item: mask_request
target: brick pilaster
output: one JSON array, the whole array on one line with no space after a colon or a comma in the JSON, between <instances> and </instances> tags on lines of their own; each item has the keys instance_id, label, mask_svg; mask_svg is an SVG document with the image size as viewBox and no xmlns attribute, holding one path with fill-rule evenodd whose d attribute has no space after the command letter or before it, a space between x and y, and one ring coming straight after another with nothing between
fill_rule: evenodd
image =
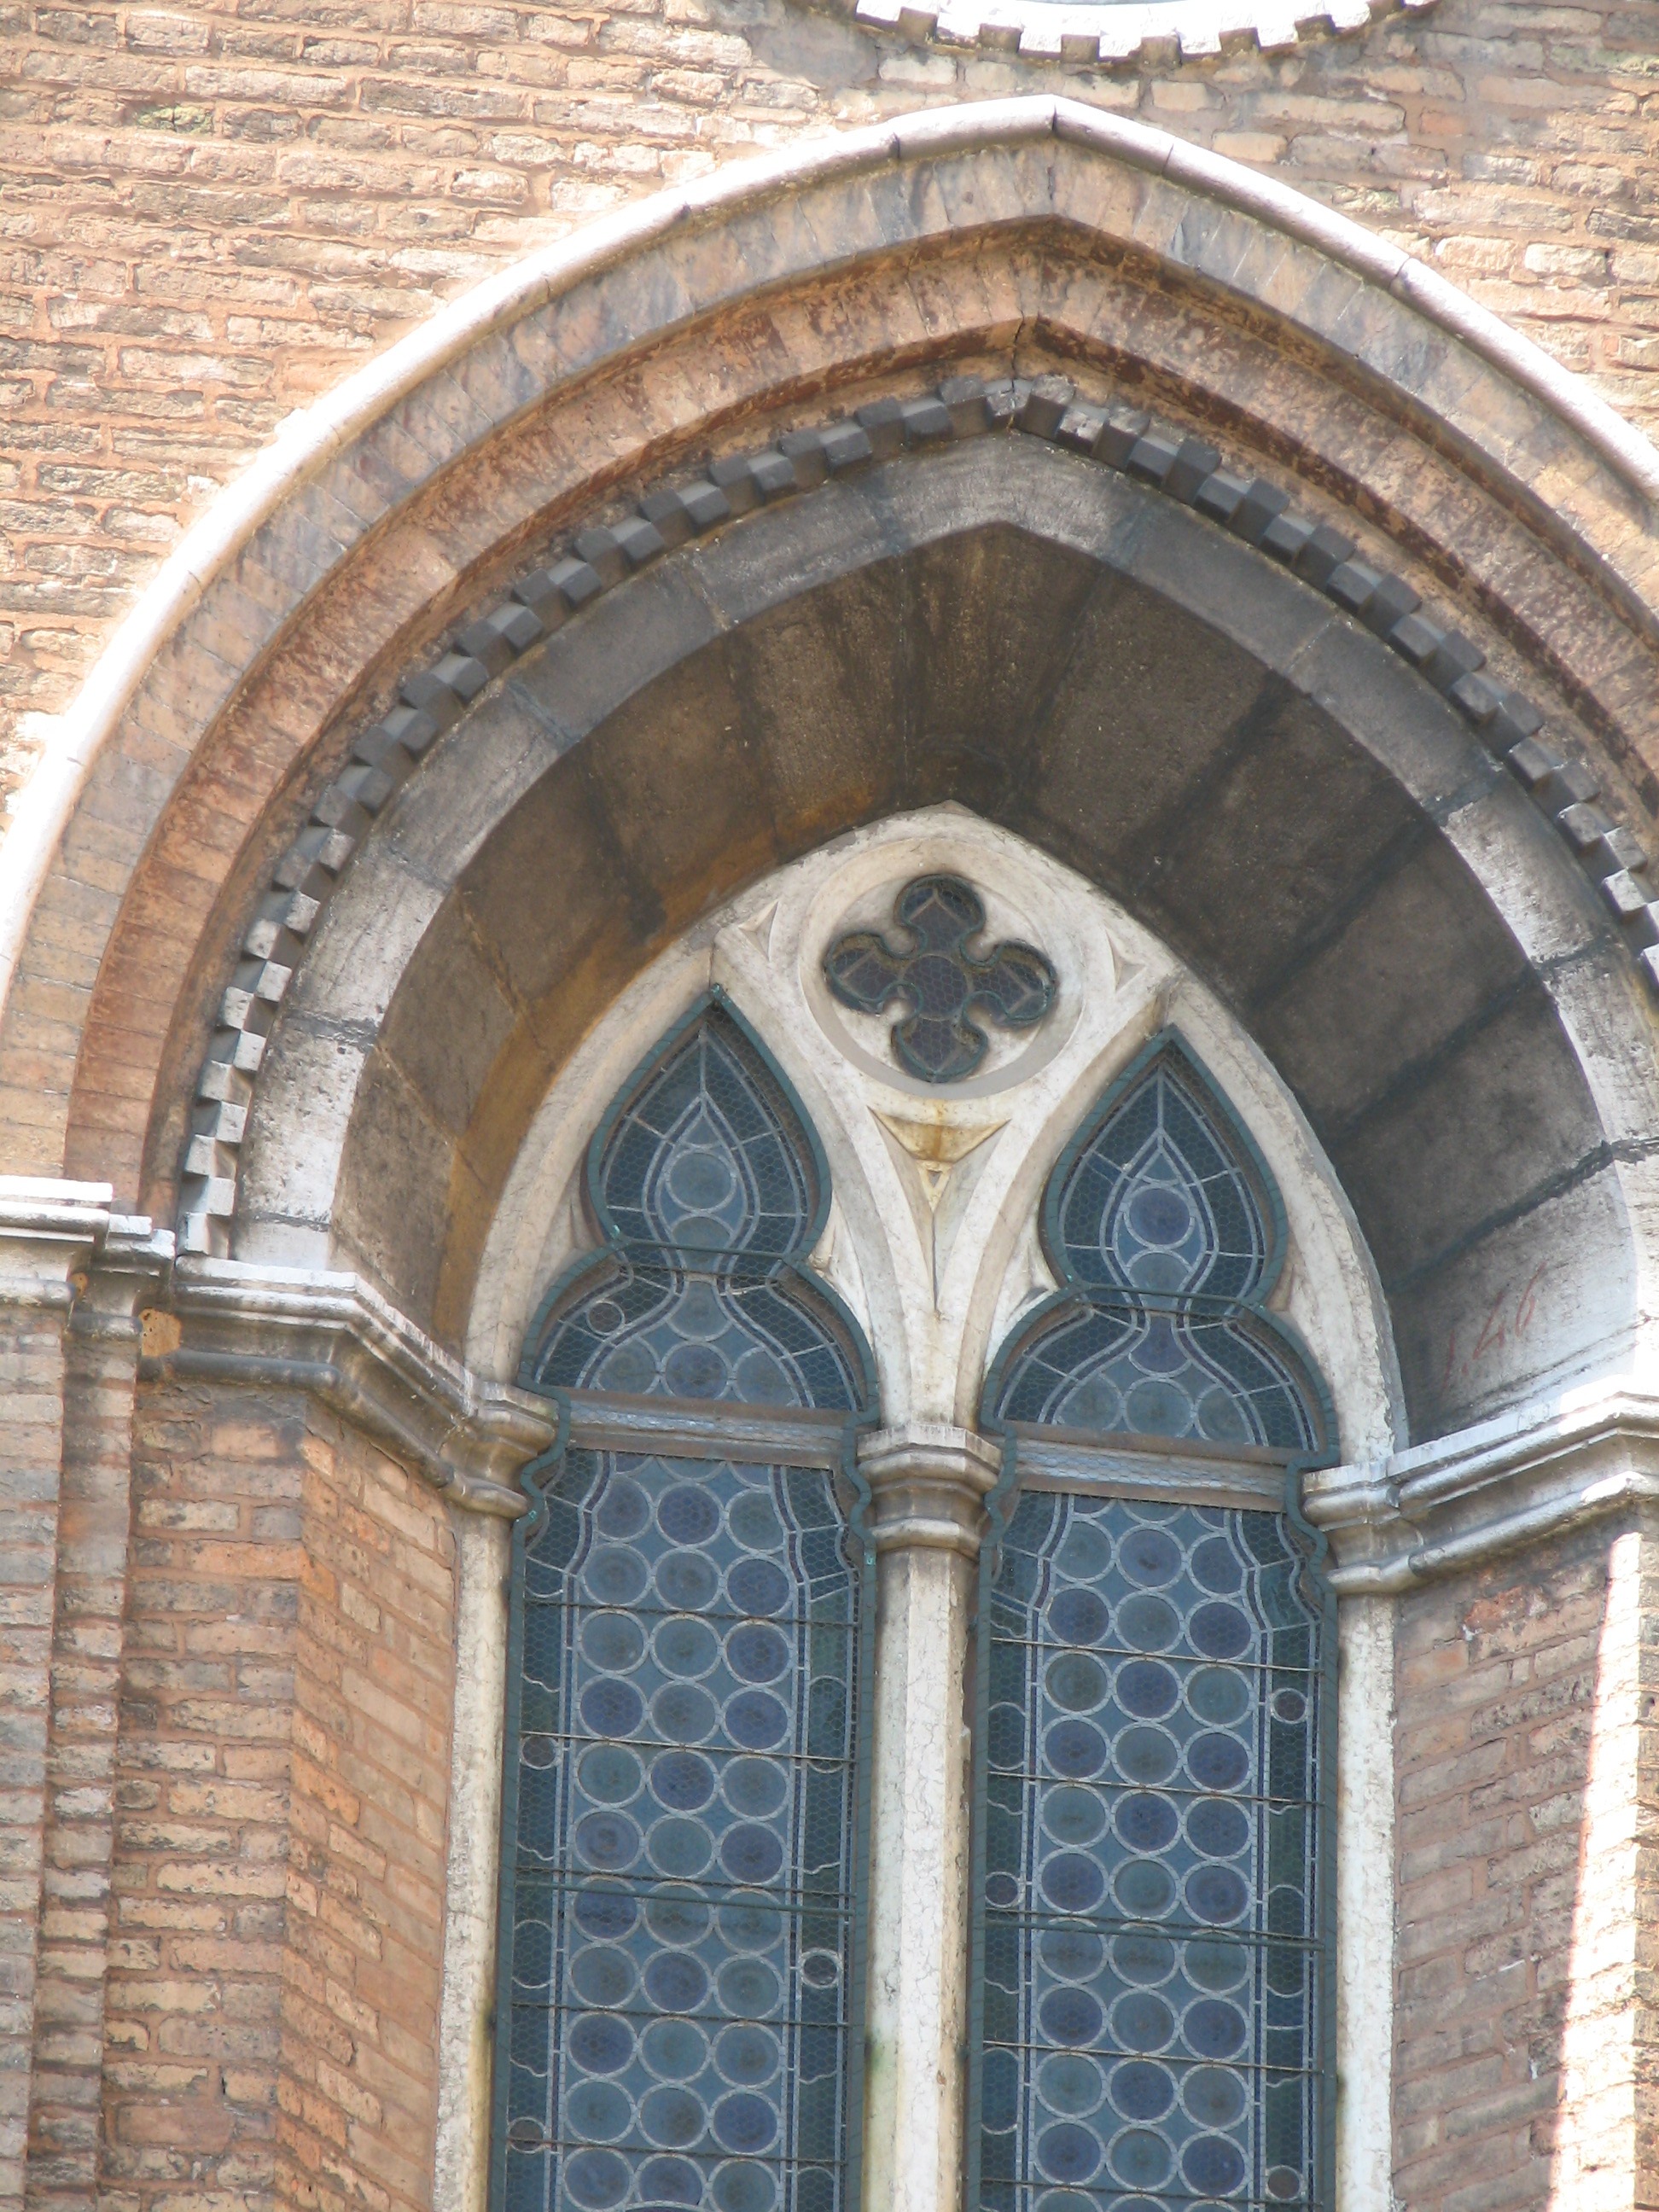
<instances>
[{"instance_id":1,"label":"brick pilaster","mask_svg":"<svg viewBox=\"0 0 1659 2212\"><path fill-rule=\"evenodd\" d=\"M1401 1601L1396 1644L1399 1788L1395 2181L1401 2212L1648 2212L1659 2203L1655 2056L1659 2051L1659 1945L1654 1938L1658 1672L1659 1527L1646 1520L1595 1522L1411 1594Z\"/></svg>"},{"instance_id":2,"label":"brick pilaster","mask_svg":"<svg viewBox=\"0 0 1659 2212\"><path fill-rule=\"evenodd\" d=\"M447 1508L439 1497L299 1392L165 1384L141 1383L136 1422L135 1512L118 1753L102 2187L129 2212L263 2212L271 2205L422 2212L430 2204L453 1658L454 1567Z\"/></svg>"},{"instance_id":3,"label":"brick pilaster","mask_svg":"<svg viewBox=\"0 0 1659 2212\"><path fill-rule=\"evenodd\" d=\"M63 1446L65 1326L74 1297L73 1270L89 1251L98 1224L107 1224L108 1191L0 1178L0 1395L7 1408L0 1431L0 2212L21 2205L33 2057L47 1778L47 1726Z\"/></svg>"},{"instance_id":4,"label":"brick pilaster","mask_svg":"<svg viewBox=\"0 0 1659 2212\"><path fill-rule=\"evenodd\" d=\"M65 1285L61 1299L0 1297L0 1384L9 1405L3 1442L0 1443L0 1499L8 1533L0 1550L0 1608L3 1608L3 1673L0 1673L0 1747L9 1778L0 1796L0 2208L21 2205L31 2065L45 1811L46 1722L58 1501L63 1384L62 1331L70 1295Z\"/></svg>"},{"instance_id":5,"label":"brick pilaster","mask_svg":"<svg viewBox=\"0 0 1659 2212\"><path fill-rule=\"evenodd\" d=\"M1609 1547L1606 1601L1598 1648L1570 1943L1557 1968L1562 1988L1560 2111L1553 2160L1555 2200L1577 2212L1647 2212L1659 2201L1659 1517L1645 1516Z\"/></svg>"},{"instance_id":6,"label":"brick pilaster","mask_svg":"<svg viewBox=\"0 0 1659 2212\"><path fill-rule=\"evenodd\" d=\"M276 2136L278 2202L310 2212L412 2212L432 2203L457 1591L456 1553L447 1509L434 1492L322 1414L309 1435L300 1499L304 1567L296 1640L288 1902Z\"/></svg>"},{"instance_id":7,"label":"brick pilaster","mask_svg":"<svg viewBox=\"0 0 1659 2212\"><path fill-rule=\"evenodd\" d=\"M78 2212L95 2201L102 2080L118 1680L130 1533L133 1404L141 1326L134 1309L150 1277L148 1269L96 1270L75 1308L65 1343L64 1425L46 1776L45 1837L26 2200L33 2212Z\"/></svg>"}]
</instances>

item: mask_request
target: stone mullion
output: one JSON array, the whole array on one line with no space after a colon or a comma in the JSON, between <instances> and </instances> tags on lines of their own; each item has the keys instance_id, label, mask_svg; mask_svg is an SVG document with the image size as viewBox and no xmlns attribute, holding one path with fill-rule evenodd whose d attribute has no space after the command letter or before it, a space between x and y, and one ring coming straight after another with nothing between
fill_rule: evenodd
<instances>
[{"instance_id":1,"label":"stone mullion","mask_svg":"<svg viewBox=\"0 0 1659 2212\"><path fill-rule=\"evenodd\" d=\"M46 1756L44 1855L26 2199L30 2209L88 2207L97 2196L106 1988L109 1954L117 1721L131 1516L132 1429L140 1328L132 1310L143 1276L119 1275L95 1281L76 1309L65 1344L65 1403L58 1579Z\"/></svg>"},{"instance_id":2,"label":"stone mullion","mask_svg":"<svg viewBox=\"0 0 1659 2212\"><path fill-rule=\"evenodd\" d=\"M874 1435L860 1451L860 1466L872 1488L878 1571L865 2136L864 2203L869 2212L955 2212L961 2188L969 1852L969 1765L964 1685L984 1498L996 1479L999 1455L984 1440L953 1427L921 1425Z\"/></svg>"}]
</instances>

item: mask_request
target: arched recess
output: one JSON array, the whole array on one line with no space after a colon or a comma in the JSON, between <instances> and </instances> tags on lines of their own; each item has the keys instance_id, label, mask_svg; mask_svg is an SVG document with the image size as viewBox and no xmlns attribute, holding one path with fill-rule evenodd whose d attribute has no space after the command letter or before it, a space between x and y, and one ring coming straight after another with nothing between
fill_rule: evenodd
<instances>
[{"instance_id":1,"label":"arched recess","mask_svg":"<svg viewBox=\"0 0 1659 2212\"><path fill-rule=\"evenodd\" d=\"M253 1117L256 1160L309 1128L303 1205L271 1169L235 1232L240 1254L359 1264L419 1321L458 1342L489 1211L537 1100L597 1006L710 904L784 857L895 806L954 798L1020 831L1146 915L1262 1037L1342 1171L1392 1297L1414 1425L1427 1433L1589 1355L1632 1357L1650 1261L1637 1227L1654 1103L1650 1022L1631 954L1553 831L1431 687L1308 585L1179 503L1034 441L988 441L895 459L735 523L622 584L483 691L376 823L303 963ZM240 942L276 860L398 678L570 532L623 513L646 485L948 373L1066 372L1088 397L1134 400L1277 482L1457 622L1595 768L1618 817L1638 823L1656 793L1655 455L1570 379L1392 247L1239 167L1065 102L1022 100L850 136L641 209L476 295L295 431L174 565L98 674L21 826L0 1085L35 1168L103 1176L160 1212L172 1201L194 1076ZM1544 1353L1506 1336L1471 1368L1455 1346L1548 1251L1565 1322Z\"/></svg>"},{"instance_id":2,"label":"arched recess","mask_svg":"<svg viewBox=\"0 0 1659 2212\"><path fill-rule=\"evenodd\" d=\"M1025 838L1106 890L1185 957L1239 1016L1297 1094L1353 1203L1389 1296L1415 1427L1431 1431L1528 1373L1535 1345L1488 1346L1461 1388L1447 1347L1462 1319L1549 1264L1551 1368L1631 1339L1639 1273L1626 1183L1640 1146L1644 1090L1600 1057L1616 1009L1638 1036L1644 1018L1634 975L1547 823L1420 678L1269 561L1162 497L1033 441L1007 439L895 460L678 553L524 659L408 789L337 895L279 1030L253 1113L235 1252L360 1267L441 1338L462 1340L481 1249L537 1104L603 1006L658 952L755 876L861 822L952 799Z\"/></svg>"}]
</instances>

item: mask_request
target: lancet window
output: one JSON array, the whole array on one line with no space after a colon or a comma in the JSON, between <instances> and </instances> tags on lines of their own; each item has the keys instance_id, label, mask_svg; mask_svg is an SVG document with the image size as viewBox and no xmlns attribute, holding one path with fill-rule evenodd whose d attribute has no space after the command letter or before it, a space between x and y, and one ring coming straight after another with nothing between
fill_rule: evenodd
<instances>
[{"instance_id":1,"label":"lancet window","mask_svg":"<svg viewBox=\"0 0 1659 2212\"><path fill-rule=\"evenodd\" d=\"M854 1432L878 1418L872 1360L855 1321L809 1263L829 1213L829 1169L811 1124L756 1035L717 993L672 1030L625 1086L589 1145L584 1194L596 1247L550 1291L529 1333L520 1380L561 1403L561 1444L532 1475L535 1507L514 1532L492 2212L848 2212L859 2204L874 1547ZM986 1378L979 1425L1005 1446L981 1560L975 1650L967 2212L1143 2212L1329 2204L1331 1601L1297 1507L1298 1474L1329 1452L1334 1422L1311 1360L1267 1302L1284 1258L1285 1216L1266 1164L1198 1062L1170 1032L1141 1054L1060 1154L1041 1201L1041 1243L1059 1288L1018 1322Z\"/></svg>"},{"instance_id":2,"label":"lancet window","mask_svg":"<svg viewBox=\"0 0 1659 2212\"><path fill-rule=\"evenodd\" d=\"M586 1197L601 1249L551 1293L531 1334L521 1379L562 1401L565 1437L540 1474L536 1511L515 1527L497 2027L495 2205L499 2212L603 2212L635 2206L734 2212L848 2212L856 2203L865 1757L872 1607L850 1430L871 1399L870 1363L855 1325L805 1265L830 1203L824 1158L805 1117L755 1036L717 997L699 1006L631 1080L589 1148Z\"/></svg>"},{"instance_id":3,"label":"lancet window","mask_svg":"<svg viewBox=\"0 0 1659 2212\"><path fill-rule=\"evenodd\" d=\"M1042 1243L1062 1289L1019 1328L991 1371L983 1422L1006 1437L1008 1468L981 1566L969 2203L987 2212L1163 2212L1176 2206L1307 2206L1328 2202L1328 1856L1329 1607L1293 1507L1295 1471L1324 1450L1330 1425L1312 1369L1288 1330L1264 1309L1283 1250L1282 1212L1264 1164L1179 1041L1164 1036L1117 1083L1060 1160L1044 1195Z\"/></svg>"}]
</instances>

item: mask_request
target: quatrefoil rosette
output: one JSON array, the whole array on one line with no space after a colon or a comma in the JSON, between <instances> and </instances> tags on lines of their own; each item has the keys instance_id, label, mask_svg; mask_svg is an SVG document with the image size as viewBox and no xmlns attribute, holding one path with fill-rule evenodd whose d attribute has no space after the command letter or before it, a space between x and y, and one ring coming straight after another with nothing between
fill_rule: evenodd
<instances>
[{"instance_id":1,"label":"quatrefoil rosette","mask_svg":"<svg viewBox=\"0 0 1659 2212\"><path fill-rule=\"evenodd\" d=\"M1017 939L988 939L985 903L969 883L954 873L932 873L915 877L898 893L892 910L893 932L852 928L836 938L824 954L823 972L830 988L840 1003L866 1016L899 1010L890 1033L893 1057L904 1073L932 1086L963 1082L978 1073L990 1048L988 1024L1009 1031L1034 1029L1052 1012L1059 983L1053 963L1037 946Z\"/></svg>"}]
</instances>

